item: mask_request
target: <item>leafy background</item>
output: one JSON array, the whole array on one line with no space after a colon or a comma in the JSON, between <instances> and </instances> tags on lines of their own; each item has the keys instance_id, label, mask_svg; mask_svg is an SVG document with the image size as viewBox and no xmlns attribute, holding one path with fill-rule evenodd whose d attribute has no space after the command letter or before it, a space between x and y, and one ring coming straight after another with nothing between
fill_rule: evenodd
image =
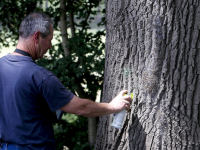
<instances>
[{"instance_id":1,"label":"leafy background","mask_svg":"<svg viewBox=\"0 0 200 150\"><path fill-rule=\"evenodd\" d=\"M43 11L51 17L54 23L55 34L54 38L57 42L53 46L53 47L44 58L37 61L37 64L46 68L54 73L64 85L69 90L75 94L84 98L88 98L92 100L95 100L97 96L97 92L102 89L103 81L104 59L104 51L105 45L102 39L105 37L104 20L105 20L104 16L105 10L104 5L104 1L94 0L66 0L66 20L68 36L68 44L67 46L70 50L70 55L65 56L62 45L60 26L60 0L51 0L47 1L39 0L5 0L0 2L0 49L11 46L16 46L18 38L18 32L19 26L23 18L28 14L34 11ZM88 127L87 118L70 114L64 114L62 118L58 123L54 124L55 136L58 150L63 149L64 145L73 150L93 149L93 146L90 145L88 141ZM71 34L69 19L69 13L73 13L75 34L74 38Z\"/></svg>"}]
</instances>

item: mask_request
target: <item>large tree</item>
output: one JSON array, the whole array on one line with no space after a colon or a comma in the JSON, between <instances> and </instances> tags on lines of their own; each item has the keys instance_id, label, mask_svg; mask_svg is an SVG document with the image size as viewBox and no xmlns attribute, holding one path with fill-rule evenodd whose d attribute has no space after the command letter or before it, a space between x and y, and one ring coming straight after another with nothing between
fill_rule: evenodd
<instances>
[{"instance_id":1,"label":"large tree","mask_svg":"<svg viewBox=\"0 0 200 150\"><path fill-rule=\"evenodd\" d=\"M126 115L122 128L119 130L110 126L112 119L112 115L100 117L96 145L96 150L119 150L166 149L200 149L200 113L200 75L200 42L199 38L200 24L200 6L199 1L193 0L111 0L106 0L106 54L105 73L103 91L103 102L109 102L121 89L128 89L129 94L133 92L134 96L131 109Z\"/></svg>"}]
</instances>

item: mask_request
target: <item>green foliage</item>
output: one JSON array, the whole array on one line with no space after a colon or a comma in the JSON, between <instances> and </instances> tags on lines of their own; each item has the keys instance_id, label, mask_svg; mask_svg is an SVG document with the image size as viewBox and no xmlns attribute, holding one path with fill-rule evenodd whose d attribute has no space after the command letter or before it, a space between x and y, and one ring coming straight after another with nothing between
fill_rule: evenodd
<instances>
[{"instance_id":1,"label":"green foliage","mask_svg":"<svg viewBox=\"0 0 200 150\"><path fill-rule=\"evenodd\" d=\"M69 12L73 12L75 20L76 20L75 24L75 28L76 34L74 38L69 36L68 47L71 52L69 56L65 57L62 47L60 43L54 46L49 52L49 56L44 59L37 61L38 64L45 67L53 72L68 89L74 92L79 88L83 89L85 95L79 95L82 97L88 98L88 97L93 99L91 100L95 100L97 91L102 88L103 79L104 61L104 50L105 46L102 41L102 37L106 35L104 30L96 32L91 32L90 28L90 22L94 19L94 15L101 11L96 8L99 4L99 1L93 0L86 0L76 1L68 1L68 5L66 5L67 10L67 17ZM54 29L59 29L58 23L59 19L59 1L55 0L50 0L52 7L47 8L47 13L54 18ZM59 35L55 38L59 40ZM67 26L70 27L70 25Z\"/></svg>"},{"instance_id":2,"label":"green foliage","mask_svg":"<svg viewBox=\"0 0 200 150\"><path fill-rule=\"evenodd\" d=\"M83 117L77 117L72 114L66 114L69 115L65 118L75 117L72 122L70 122L66 120L63 119L58 123L54 125L54 132L56 140L57 146L57 150L63 150L63 146L67 146L70 150L89 150L90 148L88 141L87 126L87 118ZM86 132L83 132L84 131Z\"/></svg>"},{"instance_id":3,"label":"green foliage","mask_svg":"<svg viewBox=\"0 0 200 150\"><path fill-rule=\"evenodd\" d=\"M10 42L15 42L18 38L18 30L21 22L25 15L37 10L38 11L42 10L41 9L36 7L37 3L42 3L42 0L1 0L0 3L0 29L2 25L2 29L0 31L0 49L2 46L7 47L8 47Z\"/></svg>"},{"instance_id":4,"label":"green foliage","mask_svg":"<svg viewBox=\"0 0 200 150\"><path fill-rule=\"evenodd\" d=\"M71 54L65 58L61 46L62 48L61 44L54 45L52 49L49 52L50 56L49 56L44 59L39 60L37 63L42 66L43 66L54 73L67 88L74 92L78 89L76 82L86 85L87 89L84 89L85 93L85 97L93 97L95 100L97 90L101 89L103 77L104 57L103 50L105 47L103 42L102 44L101 38L104 34L105 33L99 31L99 32L95 33L83 34L69 39L69 46L71 50Z\"/></svg>"},{"instance_id":5,"label":"green foliage","mask_svg":"<svg viewBox=\"0 0 200 150\"><path fill-rule=\"evenodd\" d=\"M102 88L103 81L104 59L104 50L105 46L101 39L105 36L105 31L103 30L97 32L90 27L93 25L102 25L104 22L93 23L95 16L103 10L99 8L100 0L67 0L66 7L67 10L66 15L68 19L70 11L74 16L75 37L72 37L71 32L68 32L68 47L71 53L66 57L65 57L60 38L62 34L55 34L54 38L57 39L58 43L54 45L52 49L48 51L50 53L42 59L37 61L38 64L46 68L54 73L64 85L67 89L75 93L78 93L77 89L82 90L82 98L90 98L95 101L97 91ZM42 6L45 1L39 0L5 0L0 2L0 48L3 46L9 46L10 41L11 42L17 45L19 25L24 17L31 12L36 11L43 11L49 15L53 19L55 31L59 31L60 12L59 8L60 2L59 0L49 0L50 4L45 11ZM78 116L73 122L67 122L64 118L58 123L54 125L56 142L58 149L62 149L63 145L65 145L74 150L80 150L89 149L89 146L87 134L87 119L83 117ZM66 23L69 31L70 28L69 18Z\"/></svg>"}]
</instances>

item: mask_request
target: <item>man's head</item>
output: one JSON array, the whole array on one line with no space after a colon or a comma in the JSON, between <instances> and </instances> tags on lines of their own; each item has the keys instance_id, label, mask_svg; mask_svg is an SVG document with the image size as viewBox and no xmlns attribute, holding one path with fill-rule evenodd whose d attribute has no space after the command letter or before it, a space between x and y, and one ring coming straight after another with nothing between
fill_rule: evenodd
<instances>
[{"instance_id":1,"label":"man's head","mask_svg":"<svg viewBox=\"0 0 200 150\"><path fill-rule=\"evenodd\" d=\"M50 30L50 26L52 26L52 23L50 18L45 14L41 12L36 12L32 13L25 17L20 26L19 31L19 37L22 38L26 39L27 38L33 35L34 33L38 31L40 32L42 37L45 38L48 34L49 36Z\"/></svg>"},{"instance_id":2,"label":"man's head","mask_svg":"<svg viewBox=\"0 0 200 150\"><path fill-rule=\"evenodd\" d=\"M20 26L19 33L19 42L17 46L17 48L27 51L32 57L34 60L37 59L42 58L43 56L47 51L47 50L52 48L51 40L53 39L53 29L51 20L46 14L39 12L34 12L25 17Z\"/></svg>"}]
</instances>

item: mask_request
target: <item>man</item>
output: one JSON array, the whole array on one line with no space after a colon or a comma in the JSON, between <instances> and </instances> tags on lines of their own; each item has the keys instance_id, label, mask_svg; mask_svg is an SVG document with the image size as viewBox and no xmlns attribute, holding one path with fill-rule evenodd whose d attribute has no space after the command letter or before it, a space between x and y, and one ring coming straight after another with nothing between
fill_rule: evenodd
<instances>
[{"instance_id":1,"label":"man","mask_svg":"<svg viewBox=\"0 0 200 150\"><path fill-rule=\"evenodd\" d=\"M31 149L36 150L55 150L55 143L52 125L52 111L59 109L66 112L84 116L87 117L92 117L110 114L117 112L123 109L129 109L131 100L130 96L122 96L128 91L124 90L109 103L96 103L86 99L82 99L69 92L51 72L35 64L34 60L42 58L47 51L47 50L52 48L51 41L53 38L53 30L52 23L49 17L42 13L33 13L24 18L20 26L19 33L19 41L16 50L11 54L9 54L0 59L0 136L2 149L8 149L27 150Z\"/></svg>"}]
</instances>

